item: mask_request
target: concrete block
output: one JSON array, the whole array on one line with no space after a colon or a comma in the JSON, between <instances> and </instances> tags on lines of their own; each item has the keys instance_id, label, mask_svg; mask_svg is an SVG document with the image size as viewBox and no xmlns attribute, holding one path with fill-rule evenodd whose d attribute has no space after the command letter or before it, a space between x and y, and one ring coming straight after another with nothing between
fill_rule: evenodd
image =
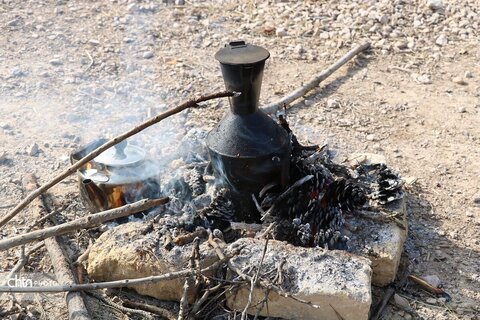
<instances>
[{"instance_id":1,"label":"concrete block","mask_svg":"<svg viewBox=\"0 0 480 320\"><path fill-rule=\"evenodd\" d=\"M149 227L147 222L133 222L118 226L102 234L93 245L89 254L87 271L90 277L97 281L110 281L159 275L188 268L188 262L191 254L192 244L188 244L182 247L175 247L169 251L164 249L156 231L145 232ZM179 301L183 293L183 286L185 277L151 284L140 285L133 287L138 293L169 301ZM207 244L203 243L200 248L202 269L218 260L214 252ZM194 295L191 291L189 299Z\"/></svg>"},{"instance_id":2,"label":"concrete block","mask_svg":"<svg viewBox=\"0 0 480 320\"><path fill-rule=\"evenodd\" d=\"M264 305L259 315L266 316L279 317L287 319L299 319L310 320L317 319L328 320L332 319L357 320L368 319L369 311L372 299L371 294L371 269L369 260L343 251L329 251L319 248L310 248L294 247L288 243L270 240L261 270L276 270L278 263L285 258L283 283L279 285L284 291L321 307L318 309L270 291L268 298L268 306ZM228 248L243 246L241 253L232 261L242 268L259 265L266 240L244 238L237 241ZM240 287L236 292L232 292L227 295L227 306L231 309L242 311L247 303L250 289L248 284ZM254 289L251 306L248 310L248 314L255 314L259 305L266 293L263 288L258 287Z\"/></svg>"}]
</instances>

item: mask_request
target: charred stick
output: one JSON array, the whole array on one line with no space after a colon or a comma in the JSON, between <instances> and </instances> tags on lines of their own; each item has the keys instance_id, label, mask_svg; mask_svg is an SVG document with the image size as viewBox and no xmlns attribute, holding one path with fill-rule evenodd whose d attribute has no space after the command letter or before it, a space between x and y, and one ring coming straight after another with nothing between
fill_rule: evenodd
<instances>
[{"instance_id":1,"label":"charred stick","mask_svg":"<svg viewBox=\"0 0 480 320\"><path fill-rule=\"evenodd\" d=\"M284 106L288 105L299 98L303 96L308 92L317 87L320 83L326 79L337 70L354 57L360 53L364 51L370 47L370 42L365 43L357 46L350 50L347 54L342 57L329 67L301 87L290 93L286 96L275 102L271 103L267 105L262 108L266 113L273 113Z\"/></svg>"},{"instance_id":2,"label":"charred stick","mask_svg":"<svg viewBox=\"0 0 480 320\"><path fill-rule=\"evenodd\" d=\"M198 299L195 303L192 308L192 314L197 315L202 305L208 298L212 293L214 293L222 288L225 285L222 283L218 283L216 286L206 289L200 299Z\"/></svg>"},{"instance_id":3,"label":"charred stick","mask_svg":"<svg viewBox=\"0 0 480 320\"><path fill-rule=\"evenodd\" d=\"M141 303L129 300L125 300L127 301L123 301L123 303L127 308L131 308L139 310L143 310L160 316L163 318L170 320L176 319L170 311L156 306L144 303ZM91 292L88 293L91 294Z\"/></svg>"},{"instance_id":4,"label":"charred stick","mask_svg":"<svg viewBox=\"0 0 480 320\"><path fill-rule=\"evenodd\" d=\"M167 203L169 199L167 198L162 198L158 199L145 199L117 208L108 210L81 218L62 224L40 230L33 231L28 233L1 240L0 241L0 251L31 242L37 240L43 240L50 237L61 235L80 229L93 227L102 223L108 221L140 212L153 207Z\"/></svg>"},{"instance_id":5,"label":"charred stick","mask_svg":"<svg viewBox=\"0 0 480 320\"><path fill-rule=\"evenodd\" d=\"M75 172L87 163L111 147L153 125L163 120L168 117L178 113L189 108L195 107L202 102L218 98L234 96L237 93L225 91L207 95L187 101L176 107L149 119L143 123L122 134L115 137L91 152L74 164L72 165L49 181L32 192L13 209L6 215L0 219L0 227L4 226L9 221L36 198L43 193L61 181Z\"/></svg>"},{"instance_id":6,"label":"charred stick","mask_svg":"<svg viewBox=\"0 0 480 320\"><path fill-rule=\"evenodd\" d=\"M196 238L206 238L208 234L206 230L205 229L200 227L199 229L187 234L175 237L174 241L175 245L180 246L190 243Z\"/></svg>"},{"instance_id":7,"label":"charred stick","mask_svg":"<svg viewBox=\"0 0 480 320\"><path fill-rule=\"evenodd\" d=\"M90 296L100 301L104 304L108 306L118 310L126 314L135 314L139 315L143 319L154 319L154 318L150 313L143 310L134 309L123 306L112 301L95 292L87 291L85 293Z\"/></svg>"}]
</instances>

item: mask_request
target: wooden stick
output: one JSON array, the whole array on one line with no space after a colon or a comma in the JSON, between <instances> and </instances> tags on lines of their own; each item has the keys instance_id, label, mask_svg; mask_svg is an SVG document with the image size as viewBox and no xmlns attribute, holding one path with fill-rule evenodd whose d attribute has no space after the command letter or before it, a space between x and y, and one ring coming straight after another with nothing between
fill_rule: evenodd
<instances>
[{"instance_id":1,"label":"wooden stick","mask_svg":"<svg viewBox=\"0 0 480 320\"><path fill-rule=\"evenodd\" d=\"M65 256L59 242L60 240L54 237L45 239L44 243L50 257L55 273L57 281L64 284L74 284L76 281L71 270L69 261ZM90 316L83 300L83 298L79 292L68 292L66 296L66 304L70 320L91 320ZM33 201L34 205L33 217L51 216L48 210L44 193L41 197L37 198ZM37 178L33 174L24 176L24 184L27 192L38 188ZM55 219L51 218L52 223L48 225L54 224ZM31 230L30 228L27 232Z\"/></svg>"},{"instance_id":2,"label":"wooden stick","mask_svg":"<svg viewBox=\"0 0 480 320\"><path fill-rule=\"evenodd\" d=\"M370 47L370 43L366 41L366 43L356 46L345 55L338 60L332 65L323 71L318 75L301 87L290 93L286 96L275 102L271 103L267 105L262 108L264 112L271 114L275 112L279 109L284 107L284 105L288 105L299 98L305 95L306 93L315 88L323 81L328 78L331 74L337 70L354 57L361 52L362 52Z\"/></svg>"},{"instance_id":3,"label":"wooden stick","mask_svg":"<svg viewBox=\"0 0 480 320\"><path fill-rule=\"evenodd\" d=\"M0 228L3 226L15 216L38 196L78 170L84 165L106 150L124 140L159 122L168 117L189 108L197 106L198 103L218 98L234 96L237 93L231 92L218 92L187 101L180 105L163 113L151 118L143 123L120 135L119 135L102 145L56 176L54 178L31 193L24 199L13 209L8 214L1 218L0 223Z\"/></svg>"},{"instance_id":4,"label":"wooden stick","mask_svg":"<svg viewBox=\"0 0 480 320\"><path fill-rule=\"evenodd\" d=\"M50 237L66 234L76 230L95 226L104 222L127 216L168 202L169 198L161 198L159 199L145 199L117 208L104 211L81 218L62 224L40 230L33 231L28 233L1 240L0 241L0 251L31 242L37 240L43 240Z\"/></svg>"},{"instance_id":5,"label":"wooden stick","mask_svg":"<svg viewBox=\"0 0 480 320\"><path fill-rule=\"evenodd\" d=\"M84 284L72 284L53 286L25 287L4 286L0 286L0 293L4 292L13 293L18 292L22 293L33 292L52 293L74 291L78 291L93 290L114 288L129 287L146 284L151 284L153 283L187 277L191 274L191 269L185 269L183 270L177 271L161 275L132 279L119 280L107 282L103 282ZM201 270L201 273L207 273L216 269L231 258L231 256L224 256L224 258Z\"/></svg>"}]
</instances>

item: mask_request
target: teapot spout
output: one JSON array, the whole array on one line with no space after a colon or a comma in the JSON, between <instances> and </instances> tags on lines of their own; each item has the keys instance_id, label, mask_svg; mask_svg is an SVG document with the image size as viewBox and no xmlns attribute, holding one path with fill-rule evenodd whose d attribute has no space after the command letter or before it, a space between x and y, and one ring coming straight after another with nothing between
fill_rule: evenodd
<instances>
[{"instance_id":1,"label":"teapot spout","mask_svg":"<svg viewBox=\"0 0 480 320\"><path fill-rule=\"evenodd\" d=\"M102 211L108 209L108 201L106 196L102 189L95 184L92 180L87 178L81 181L82 185L81 189L81 196L85 205L86 205L91 212L97 212Z\"/></svg>"}]
</instances>

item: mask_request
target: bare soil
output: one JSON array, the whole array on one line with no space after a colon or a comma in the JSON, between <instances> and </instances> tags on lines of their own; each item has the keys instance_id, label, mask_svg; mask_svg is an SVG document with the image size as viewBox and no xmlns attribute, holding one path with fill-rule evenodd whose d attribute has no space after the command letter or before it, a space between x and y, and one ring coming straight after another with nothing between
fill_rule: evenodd
<instances>
[{"instance_id":1,"label":"bare soil","mask_svg":"<svg viewBox=\"0 0 480 320\"><path fill-rule=\"evenodd\" d=\"M409 234L405 249L410 272L420 276L437 275L452 298L450 302L431 295L412 284L398 292L410 301L413 312L402 311L391 301L384 319L480 319L480 160L480 58L479 33L480 9L477 1L444 1L442 10L435 10L427 5L433 1L356 1L340 5L334 1L276 2L193 1L186 4L166 4L153 1L0 1L0 214L4 215L25 196L21 182L26 173L35 173L42 184L69 165L68 154L95 137L114 135L134 126L148 117L195 95L223 90L223 83L218 64L213 58L214 53L230 40L242 39L265 47L272 53L265 70L261 102L266 104L297 88L348 51L354 44L367 40L372 41L373 48L335 73L314 91L289 109L288 120L301 141L330 145L341 161L357 151L384 154L390 165L407 181ZM228 106L227 100L209 103L207 108L192 110L163 122L138 136L139 141L154 154L169 154L182 137L194 128L210 129L222 116ZM63 208L59 218L68 220L88 214L79 199L75 176L52 188L56 209ZM1 296L0 309L13 319L20 314L32 318L63 318L67 314L62 306L34 303L17 308ZM33 222L30 207L0 230L1 238L23 233ZM39 251L27 266L27 270L52 271L46 251ZM88 244L81 231L70 236L72 260L81 254ZM8 272L17 261L18 249L0 252L0 272Z\"/></svg>"}]
</instances>

